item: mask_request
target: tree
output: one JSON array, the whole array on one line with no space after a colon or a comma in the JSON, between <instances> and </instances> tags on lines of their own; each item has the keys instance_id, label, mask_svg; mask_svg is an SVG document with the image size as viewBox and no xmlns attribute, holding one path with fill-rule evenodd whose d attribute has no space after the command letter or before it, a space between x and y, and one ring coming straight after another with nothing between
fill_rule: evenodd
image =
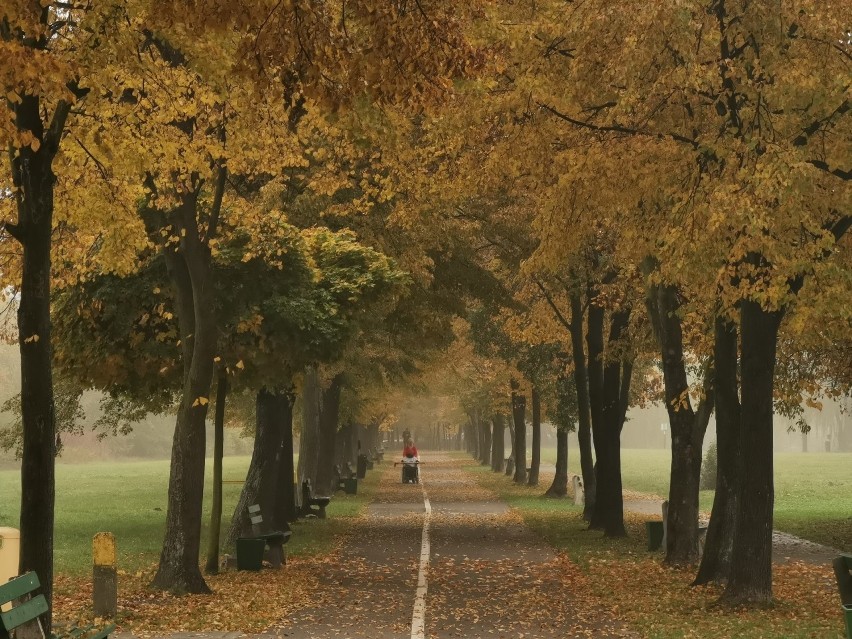
<instances>
[{"instance_id":1,"label":"tree","mask_svg":"<svg viewBox=\"0 0 852 639\"><path fill-rule=\"evenodd\" d=\"M79 75L73 65L75 37L69 37L70 21L60 20L51 4L13 3L5 5L0 15L0 54L8 62L2 78L6 98L0 109L0 142L9 148L10 170L0 184L3 223L0 241L7 243L6 233L21 245L20 263L12 274L2 269L6 284L17 284L20 300L18 311L18 339L21 356L21 412L23 427L22 469L21 548L18 572L36 571L50 607L52 601L54 508L55 494L54 464L56 424L51 366L50 296L51 284L51 255L56 177L54 163L61 145L72 106L87 93L79 84ZM41 618L46 632L51 630L51 614L50 610Z\"/></svg>"}]
</instances>

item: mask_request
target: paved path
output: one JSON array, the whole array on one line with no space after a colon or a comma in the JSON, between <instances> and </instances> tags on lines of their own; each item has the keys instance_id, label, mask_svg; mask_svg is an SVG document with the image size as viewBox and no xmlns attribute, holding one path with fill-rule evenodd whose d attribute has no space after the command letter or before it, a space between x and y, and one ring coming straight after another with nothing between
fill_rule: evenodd
<instances>
[{"instance_id":1,"label":"paved path","mask_svg":"<svg viewBox=\"0 0 852 639\"><path fill-rule=\"evenodd\" d=\"M323 592L316 604L270 630L261 637L382 639L386 638L517 637L549 639L583 637L632 637L608 612L572 599L570 567L490 493L479 487L462 468L464 461L430 454L429 463L423 465L423 485L401 485L398 471L386 465L378 494L344 548L340 562L327 565L319 576ZM209 639L232 639L232 635L220 635Z\"/></svg>"},{"instance_id":2,"label":"paved path","mask_svg":"<svg viewBox=\"0 0 852 639\"><path fill-rule=\"evenodd\" d=\"M166 639L329 639L446 639L459 637L482 638L570 639L582 637L636 637L605 609L579 597L582 572L533 534L514 513L462 469L467 460L432 454L422 468L422 485L402 485L398 470L387 464L381 465L382 481L366 516L356 521L340 553L339 561L322 564L317 576L321 585L314 605L301 611L263 633L249 637L239 632L178 633ZM775 532L775 561L789 559L823 563L837 552L787 534ZM628 492L625 497L625 510L652 516L660 513L662 500ZM133 639L133 635L118 633L114 639Z\"/></svg>"}]
</instances>

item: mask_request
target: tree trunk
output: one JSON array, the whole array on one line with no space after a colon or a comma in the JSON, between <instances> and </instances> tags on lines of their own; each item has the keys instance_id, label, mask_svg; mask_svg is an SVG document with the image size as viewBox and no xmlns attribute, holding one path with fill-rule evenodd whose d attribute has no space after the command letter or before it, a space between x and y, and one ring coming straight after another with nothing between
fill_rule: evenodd
<instances>
[{"instance_id":1,"label":"tree trunk","mask_svg":"<svg viewBox=\"0 0 852 639\"><path fill-rule=\"evenodd\" d=\"M334 473L335 447L339 420L340 399L343 381L343 375L339 374L334 377L329 387L323 391L320 415L320 429L318 459L315 492L322 495L333 495L336 487L336 479ZM361 453L366 454L369 449L369 431L365 431L365 445Z\"/></svg>"},{"instance_id":2,"label":"tree trunk","mask_svg":"<svg viewBox=\"0 0 852 639\"><path fill-rule=\"evenodd\" d=\"M217 331L213 312L214 304L210 249L199 236L196 214L197 197L197 193L186 196L176 212L181 231L180 252L164 250L168 262L184 264L185 268L173 278L178 299L177 307L179 314L185 313L191 305L195 331L183 333L189 322L181 321L181 330L185 356L191 351L188 368L185 360L185 376L181 405L178 412L173 443L165 537L158 570L152 582L153 587L177 592L206 593L210 591L201 573L199 564L206 439L206 418L213 375L217 343ZM176 272L170 265L170 273Z\"/></svg>"},{"instance_id":3,"label":"tree trunk","mask_svg":"<svg viewBox=\"0 0 852 639\"><path fill-rule=\"evenodd\" d=\"M557 448L556 469L554 479L551 485L545 493L544 497L561 498L567 496L568 480L568 432L567 428L559 427L556 432L557 440Z\"/></svg>"},{"instance_id":4,"label":"tree trunk","mask_svg":"<svg viewBox=\"0 0 852 639\"><path fill-rule=\"evenodd\" d=\"M595 512L592 523L602 527L607 537L621 537L626 535L623 514L623 501L620 456L620 436L624 421L632 367L629 363L612 357L603 369L603 379L600 387L602 406L602 418L601 438L596 437L597 467L597 496ZM610 329L608 340L610 348L616 348L628 326L629 312L620 310L612 313ZM593 350L590 345L590 363ZM593 402L592 411L594 417L595 411ZM590 310L590 326L592 325Z\"/></svg>"},{"instance_id":5,"label":"tree trunk","mask_svg":"<svg viewBox=\"0 0 852 639\"><path fill-rule=\"evenodd\" d=\"M590 303L588 314L588 322L586 338L588 353L588 379L591 426L596 462L595 467L596 498L589 525L591 529L604 529L604 514L607 507L606 496L612 489L605 484L610 478L605 471L607 463L606 458L607 441L604 422L603 374L604 322L604 308ZM594 298L594 291L589 291L590 300Z\"/></svg>"},{"instance_id":6,"label":"tree trunk","mask_svg":"<svg viewBox=\"0 0 852 639\"><path fill-rule=\"evenodd\" d=\"M525 421L526 401L526 396L517 394L513 389L511 398L514 424L514 436L515 440L514 451L515 461L514 482L520 484L525 484L527 479L526 460L526 425Z\"/></svg>"},{"instance_id":7,"label":"tree trunk","mask_svg":"<svg viewBox=\"0 0 852 639\"><path fill-rule=\"evenodd\" d=\"M289 392L277 394L276 409L276 419L280 421L281 439L280 458L278 464L279 471L277 496L275 502L275 508L271 523L274 530L285 530L287 522L295 522L298 518L295 497L295 481L293 431L293 414L294 396Z\"/></svg>"},{"instance_id":8,"label":"tree trunk","mask_svg":"<svg viewBox=\"0 0 852 639\"><path fill-rule=\"evenodd\" d=\"M583 516L586 521L591 521L596 499L596 475L592 449L592 433L590 406L588 369L583 342L583 312L580 294L575 292L570 295L572 313L571 314L570 328L572 347L572 355L574 366L574 379L577 397L578 417L578 439L581 470L585 498Z\"/></svg>"},{"instance_id":9,"label":"tree trunk","mask_svg":"<svg viewBox=\"0 0 852 639\"><path fill-rule=\"evenodd\" d=\"M482 448L480 458L480 463L483 465L489 465L491 462L493 441L492 439L491 424L489 420L483 416L483 414L480 410L479 415L479 427L482 434Z\"/></svg>"},{"instance_id":10,"label":"tree trunk","mask_svg":"<svg viewBox=\"0 0 852 639\"><path fill-rule=\"evenodd\" d=\"M304 381L302 391L301 412L302 420L300 436L300 452L298 462L298 470L299 486L307 479L315 487L316 481L319 445L319 419L320 413L321 391L318 372L315 366L310 366L305 369Z\"/></svg>"},{"instance_id":11,"label":"tree trunk","mask_svg":"<svg viewBox=\"0 0 852 639\"><path fill-rule=\"evenodd\" d=\"M742 367L740 449L741 463L737 512L737 521L730 574L723 598L728 603L768 603L772 597L772 538L774 495L773 474L773 396L778 332L783 311L765 311L758 303L748 300L741 302L741 363Z\"/></svg>"},{"instance_id":12,"label":"tree trunk","mask_svg":"<svg viewBox=\"0 0 852 639\"><path fill-rule=\"evenodd\" d=\"M492 420L493 424L492 443L492 448L491 463L492 471L499 473L504 471L504 452L505 420L503 415L498 413L493 416Z\"/></svg>"},{"instance_id":13,"label":"tree trunk","mask_svg":"<svg viewBox=\"0 0 852 639\"><path fill-rule=\"evenodd\" d=\"M280 486L280 465L283 434L283 421L280 414L281 396L264 388L256 394L256 430L252 458L238 503L233 514L227 538L227 545L233 546L237 538L251 535L251 523L248 511L249 507L256 504L260 506L264 524L268 527L274 516L276 504L276 495Z\"/></svg>"},{"instance_id":14,"label":"tree trunk","mask_svg":"<svg viewBox=\"0 0 852 639\"><path fill-rule=\"evenodd\" d=\"M222 503L223 475L222 471L225 407L228 390L228 383L227 372L221 368L218 372L216 402L214 422L213 482L213 490L207 559L205 567L205 572L210 575L218 575L219 563L219 550L222 509Z\"/></svg>"},{"instance_id":15,"label":"tree trunk","mask_svg":"<svg viewBox=\"0 0 852 639\"><path fill-rule=\"evenodd\" d=\"M527 483L530 486L537 486L539 481L541 441L541 405L539 392L535 386L532 390L532 440L531 465Z\"/></svg>"},{"instance_id":16,"label":"tree trunk","mask_svg":"<svg viewBox=\"0 0 852 639\"><path fill-rule=\"evenodd\" d=\"M37 152L30 147L15 149L10 153L13 182L17 190L17 224L6 223L6 229L22 246L22 267L18 324L21 376L21 413L23 432L22 450L19 572L35 571L50 609L40 618L47 635L52 627L53 552L54 520L56 432L52 369L50 310L51 272L51 243L55 177L51 166L60 142L48 133L46 139L38 97L26 95L15 108L17 125L22 129L31 131L42 144Z\"/></svg>"},{"instance_id":17,"label":"tree trunk","mask_svg":"<svg viewBox=\"0 0 852 639\"><path fill-rule=\"evenodd\" d=\"M714 368L715 379L714 384L716 400L717 461L716 487L711 516L700 566L694 584L699 585L711 582L725 583L729 576L735 533L740 461L739 432L741 428L737 370L738 358L737 326L722 318L717 318L715 322Z\"/></svg>"},{"instance_id":18,"label":"tree trunk","mask_svg":"<svg viewBox=\"0 0 852 639\"><path fill-rule=\"evenodd\" d=\"M649 288L647 306L661 351L661 361L664 377L665 402L671 428L672 446L666 539L666 562L673 565L688 565L698 560L698 507L702 446L713 403L711 370L705 371L705 395L697 412L692 409L683 350L682 328L678 312L680 306L677 289L673 286L654 285Z\"/></svg>"},{"instance_id":19,"label":"tree trunk","mask_svg":"<svg viewBox=\"0 0 852 639\"><path fill-rule=\"evenodd\" d=\"M514 411L513 414L509 417L508 422L508 426L510 438L510 457L512 460L513 465L515 461L515 451L516 441L515 437L514 416ZM506 472L507 476L514 474L514 467L507 464L506 468ZM511 467L512 471L508 472Z\"/></svg>"}]
</instances>

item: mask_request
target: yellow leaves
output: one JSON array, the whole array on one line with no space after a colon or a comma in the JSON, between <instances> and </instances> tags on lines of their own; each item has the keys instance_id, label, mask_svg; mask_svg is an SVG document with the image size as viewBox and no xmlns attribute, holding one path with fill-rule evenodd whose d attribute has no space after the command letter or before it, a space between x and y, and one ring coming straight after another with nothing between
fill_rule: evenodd
<instances>
[{"instance_id":1,"label":"yellow leaves","mask_svg":"<svg viewBox=\"0 0 852 639\"><path fill-rule=\"evenodd\" d=\"M200 396L195 399L192 404L192 407L205 406L209 403L209 401L207 397Z\"/></svg>"},{"instance_id":2,"label":"yellow leaves","mask_svg":"<svg viewBox=\"0 0 852 639\"><path fill-rule=\"evenodd\" d=\"M30 336L25 338L24 338L23 342L27 344L32 343L37 343L40 339L40 338L38 334L34 334Z\"/></svg>"},{"instance_id":3,"label":"yellow leaves","mask_svg":"<svg viewBox=\"0 0 852 639\"><path fill-rule=\"evenodd\" d=\"M236 363L235 367L240 370L243 370L245 366L244 367L244 362L241 360L240 360Z\"/></svg>"},{"instance_id":4,"label":"yellow leaves","mask_svg":"<svg viewBox=\"0 0 852 639\"><path fill-rule=\"evenodd\" d=\"M809 397L804 400L806 405L817 410L822 411L823 409L823 404L821 401L815 400Z\"/></svg>"}]
</instances>

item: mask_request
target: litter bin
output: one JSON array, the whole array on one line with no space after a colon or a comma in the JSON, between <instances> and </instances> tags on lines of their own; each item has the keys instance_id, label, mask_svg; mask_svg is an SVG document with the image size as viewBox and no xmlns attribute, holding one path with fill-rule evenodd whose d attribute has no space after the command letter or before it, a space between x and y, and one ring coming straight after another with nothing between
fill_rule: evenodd
<instances>
[{"instance_id":1,"label":"litter bin","mask_svg":"<svg viewBox=\"0 0 852 639\"><path fill-rule=\"evenodd\" d=\"M852 639L852 555L843 554L835 558L832 563L836 579L838 590L840 597L847 630L847 635L848 639Z\"/></svg>"},{"instance_id":2,"label":"litter bin","mask_svg":"<svg viewBox=\"0 0 852 639\"><path fill-rule=\"evenodd\" d=\"M20 548L20 533L18 529L6 527L0 527L0 583L5 583L18 575ZM10 603L0 607L0 610L6 611L12 608Z\"/></svg>"},{"instance_id":3,"label":"litter bin","mask_svg":"<svg viewBox=\"0 0 852 639\"><path fill-rule=\"evenodd\" d=\"M261 570L266 542L263 538L238 538L236 542L237 570L257 571Z\"/></svg>"},{"instance_id":4,"label":"litter bin","mask_svg":"<svg viewBox=\"0 0 852 639\"><path fill-rule=\"evenodd\" d=\"M356 473L357 479L364 479L366 476L367 468L367 464L368 460L366 454L360 454L357 458L357 466Z\"/></svg>"},{"instance_id":5,"label":"litter bin","mask_svg":"<svg viewBox=\"0 0 852 639\"><path fill-rule=\"evenodd\" d=\"M654 551L658 550L661 548L664 530L662 521L649 521L645 523L648 536L648 551Z\"/></svg>"},{"instance_id":6,"label":"litter bin","mask_svg":"<svg viewBox=\"0 0 852 639\"><path fill-rule=\"evenodd\" d=\"M352 495L357 495L357 478L345 478L344 481L344 490L345 494Z\"/></svg>"}]
</instances>

